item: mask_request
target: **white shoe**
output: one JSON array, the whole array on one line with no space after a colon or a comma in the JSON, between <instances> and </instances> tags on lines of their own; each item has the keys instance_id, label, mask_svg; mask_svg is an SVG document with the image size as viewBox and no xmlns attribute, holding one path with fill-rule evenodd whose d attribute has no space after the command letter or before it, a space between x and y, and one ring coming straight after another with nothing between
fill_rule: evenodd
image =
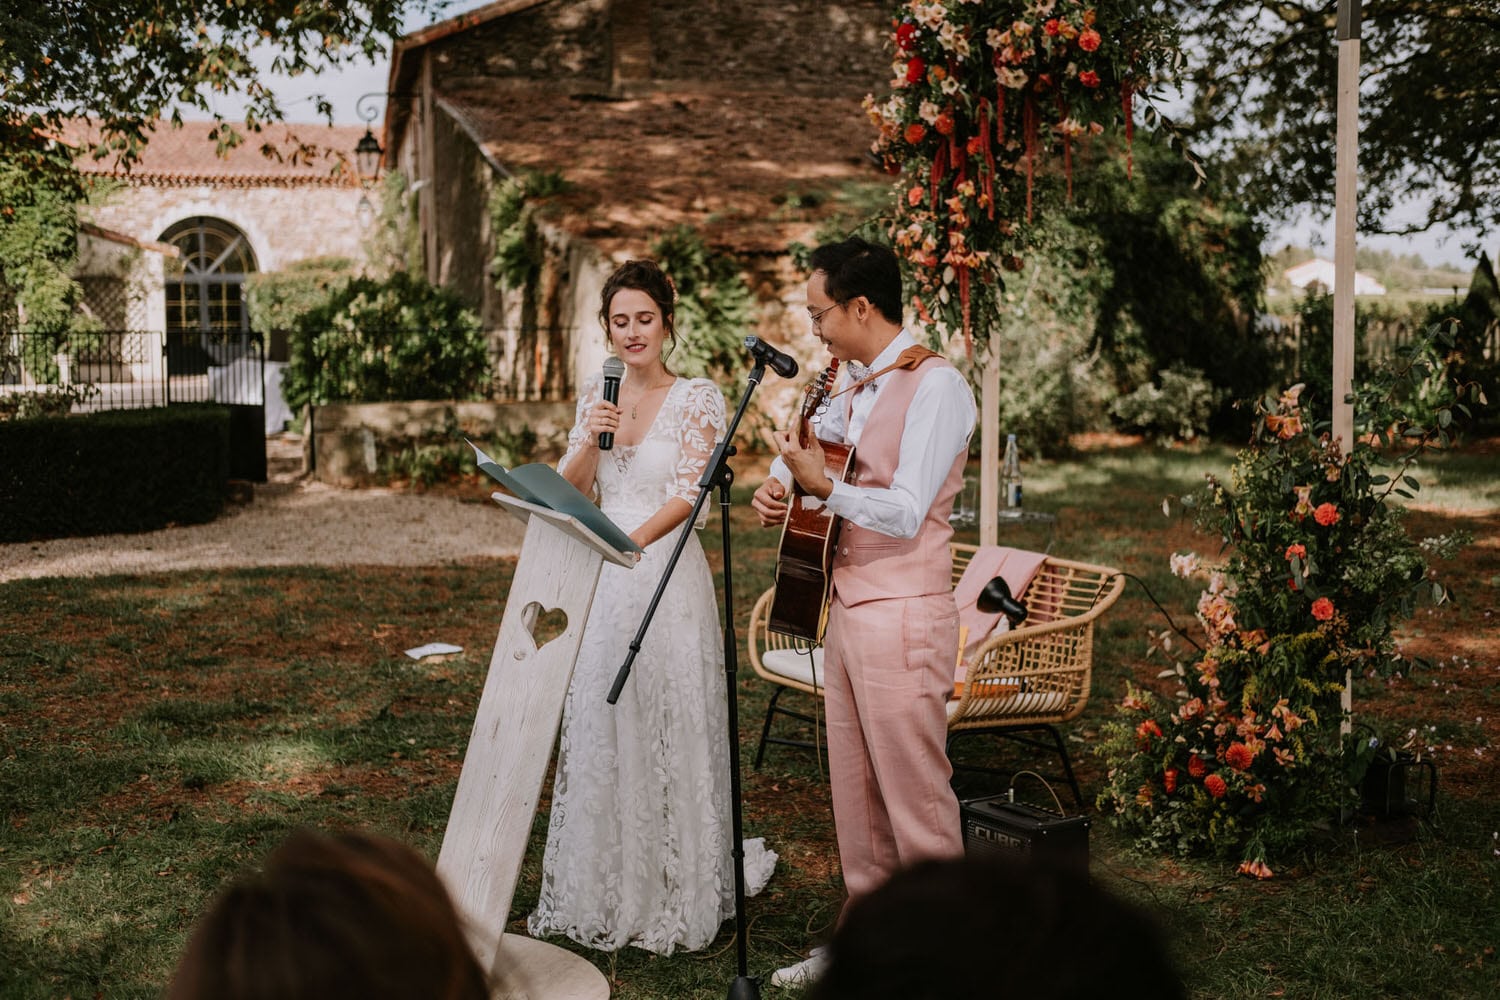
<instances>
[{"instance_id":1,"label":"white shoe","mask_svg":"<svg viewBox=\"0 0 1500 1000\"><path fill-rule=\"evenodd\" d=\"M782 987L803 987L809 985L823 976L829 964L825 948L820 946L812 949L808 958L795 964L778 970L771 975L771 986Z\"/></svg>"}]
</instances>

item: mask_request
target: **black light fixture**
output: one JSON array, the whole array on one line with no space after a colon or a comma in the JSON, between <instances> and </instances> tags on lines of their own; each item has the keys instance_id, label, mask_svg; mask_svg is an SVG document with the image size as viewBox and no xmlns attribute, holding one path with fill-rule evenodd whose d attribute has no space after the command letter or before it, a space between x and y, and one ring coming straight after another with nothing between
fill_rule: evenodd
<instances>
[{"instance_id":1,"label":"black light fixture","mask_svg":"<svg viewBox=\"0 0 1500 1000\"><path fill-rule=\"evenodd\" d=\"M384 150L369 127L356 145L355 150L356 169L362 181L374 180L378 175Z\"/></svg>"}]
</instances>

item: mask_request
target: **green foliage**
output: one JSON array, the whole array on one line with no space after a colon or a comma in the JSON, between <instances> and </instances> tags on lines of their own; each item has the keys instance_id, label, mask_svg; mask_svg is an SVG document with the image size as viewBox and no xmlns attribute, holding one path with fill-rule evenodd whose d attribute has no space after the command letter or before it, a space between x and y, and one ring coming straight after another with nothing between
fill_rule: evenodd
<instances>
[{"instance_id":1,"label":"green foliage","mask_svg":"<svg viewBox=\"0 0 1500 1000\"><path fill-rule=\"evenodd\" d=\"M256 54L270 54L270 71L296 77L383 54L390 38L401 35L405 15L441 9L434 0L327 0L313 4L230 2L204 5L193 0L164 0L147 4L25 3L7 9L5 41L0 51L0 148L36 150L39 136L60 134L71 121L91 120L99 132L96 156L115 155L127 162L137 159L155 122L165 117L180 126L183 113L201 112L217 122L210 133L222 149L239 146L284 115ZM219 113L223 95L237 95L244 100L243 132ZM322 95L314 97L316 113L332 120L332 104Z\"/></svg>"},{"instance_id":2,"label":"green foliage","mask_svg":"<svg viewBox=\"0 0 1500 1000\"><path fill-rule=\"evenodd\" d=\"M755 324L754 300L735 256L710 250L695 231L683 225L660 236L650 244L650 252L664 272L672 278L680 298L675 307L676 345L667 361L672 370L687 377L712 377L718 373L735 370L740 363L743 337Z\"/></svg>"},{"instance_id":3,"label":"green foliage","mask_svg":"<svg viewBox=\"0 0 1500 1000\"><path fill-rule=\"evenodd\" d=\"M38 391L24 391L0 395L0 421L11 420L22 420L38 417L60 417L68 415L76 404L85 403L99 394L99 388L91 383L75 383L59 386L50 386Z\"/></svg>"},{"instance_id":4,"label":"green foliage","mask_svg":"<svg viewBox=\"0 0 1500 1000\"><path fill-rule=\"evenodd\" d=\"M1212 386L1202 372L1188 367L1179 361L1158 373L1158 383L1140 386L1132 393L1115 399L1110 408L1111 416L1125 428L1150 435L1160 442L1191 441L1208 429L1209 422L1227 393Z\"/></svg>"},{"instance_id":5,"label":"green foliage","mask_svg":"<svg viewBox=\"0 0 1500 1000\"><path fill-rule=\"evenodd\" d=\"M54 335L64 334L74 322L76 305L82 290L70 275L77 253L77 205L84 195L81 182L64 149L53 146L42 151L34 158L19 155L18 151L0 146L0 258L0 332L18 329L23 313L27 330Z\"/></svg>"},{"instance_id":6,"label":"green foliage","mask_svg":"<svg viewBox=\"0 0 1500 1000\"><path fill-rule=\"evenodd\" d=\"M343 257L318 257L295 262L282 271L257 273L247 277L244 292L252 330L263 335L293 329L302 315L324 304L354 274L355 262Z\"/></svg>"},{"instance_id":7,"label":"green foliage","mask_svg":"<svg viewBox=\"0 0 1500 1000\"><path fill-rule=\"evenodd\" d=\"M391 170L381 179L379 194L380 205L365 247L367 261L373 276L379 277L398 271L420 272L423 267L421 233L419 225L419 201L410 190L409 180L403 171Z\"/></svg>"},{"instance_id":8,"label":"green foliage","mask_svg":"<svg viewBox=\"0 0 1500 1000\"><path fill-rule=\"evenodd\" d=\"M0 450L7 458L0 466L0 542L153 530L171 523L191 524L211 521L222 509L229 466L229 412L221 407L178 406L167 408L108 411L86 415L0 422Z\"/></svg>"},{"instance_id":9,"label":"green foliage","mask_svg":"<svg viewBox=\"0 0 1500 1000\"><path fill-rule=\"evenodd\" d=\"M1407 231L1399 210L1410 202L1427 206L1427 225L1446 223L1490 230L1500 217L1500 130L1493 128L1494 80L1500 79L1500 12L1491 0L1466 0L1452 3L1364 3L1360 33L1359 226L1362 231ZM1320 0L1285 0L1274 5L1248 4L1235 0L1178 0L1168 6L1184 37L1180 80L1191 101L1190 126L1197 142L1217 149L1217 171L1258 215L1333 208L1334 189L1333 96L1338 80L1333 4Z\"/></svg>"},{"instance_id":10,"label":"green foliage","mask_svg":"<svg viewBox=\"0 0 1500 1000\"><path fill-rule=\"evenodd\" d=\"M294 412L306 404L483 398L490 373L486 345L477 317L452 293L401 271L383 280L355 277L335 290L324 303L298 316L290 344L291 358L284 377L283 392Z\"/></svg>"},{"instance_id":11,"label":"green foliage","mask_svg":"<svg viewBox=\"0 0 1500 1000\"><path fill-rule=\"evenodd\" d=\"M539 201L566 190L567 183L559 172L528 172L503 179L493 190L488 207L494 248L489 270L501 289L521 289L530 285L539 272L542 260L541 240L534 223Z\"/></svg>"},{"instance_id":12,"label":"green foliage","mask_svg":"<svg viewBox=\"0 0 1500 1000\"><path fill-rule=\"evenodd\" d=\"M1187 854L1209 852L1260 863L1304 846L1316 827L1353 803L1365 756L1345 752L1339 699L1346 674L1384 676L1402 666L1393 631L1423 597L1440 604L1446 589L1428 577L1424 551L1450 555L1465 539L1454 535L1417 544L1405 531L1396 497L1411 498L1418 485L1409 468L1429 446L1444 447L1468 387L1445 381L1439 395L1422 403L1435 416L1430 426L1418 426L1406 404L1411 386L1426 383L1428 346L1418 343L1407 358L1380 368L1355 393L1356 444L1347 452L1300 408L1301 386L1260 400L1252 441L1238 456L1227 483L1210 474L1206 490L1183 501L1197 510L1199 525L1224 540L1229 557L1213 571L1196 608L1209 643L1189 665L1177 663L1163 675L1178 682L1175 702L1131 689L1100 750L1111 771L1100 805L1144 847ZM1173 556L1174 571L1188 577L1198 571L1197 556ZM1410 447L1392 460L1386 457L1396 440Z\"/></svg>"}]
</instances>

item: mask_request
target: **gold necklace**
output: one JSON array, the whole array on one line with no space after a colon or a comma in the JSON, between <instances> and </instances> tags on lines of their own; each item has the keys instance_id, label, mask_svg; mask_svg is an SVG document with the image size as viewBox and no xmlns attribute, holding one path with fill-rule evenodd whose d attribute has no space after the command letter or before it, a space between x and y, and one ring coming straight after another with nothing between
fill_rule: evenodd
<instances>
[{"instance_id":1,"label":"gold necklace","mask_svg":"<svg viewBox=\"0 0 1500 1000\"><path fill-rule=\"evenodd\" d=\"M643 399L645 395L665 386L670 386L675 380L675 376L666 382L656 384L646 389L632 402L630 414L632 421L638 419L637 409L639 402Z\"/></svg>"}]
</instances>

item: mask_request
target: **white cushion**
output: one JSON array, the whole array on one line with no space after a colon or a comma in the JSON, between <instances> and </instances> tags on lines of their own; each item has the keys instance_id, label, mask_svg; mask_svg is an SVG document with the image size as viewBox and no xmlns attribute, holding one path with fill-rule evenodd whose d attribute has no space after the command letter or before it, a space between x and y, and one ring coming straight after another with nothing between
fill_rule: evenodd
<instances>
[{"instance_id":1,"label":"white cushion","mask_svg":"<svg viewBox=\"0 0 1500 1000\"><path fill-rule=\"evenodd\" d=\"M821 688L823 684L823 648L819 645L809 653L805 650L791 649L778 649L765 652L761 658L762 665L768 672L804 684Z\"/></svg>"}]
</instances>

